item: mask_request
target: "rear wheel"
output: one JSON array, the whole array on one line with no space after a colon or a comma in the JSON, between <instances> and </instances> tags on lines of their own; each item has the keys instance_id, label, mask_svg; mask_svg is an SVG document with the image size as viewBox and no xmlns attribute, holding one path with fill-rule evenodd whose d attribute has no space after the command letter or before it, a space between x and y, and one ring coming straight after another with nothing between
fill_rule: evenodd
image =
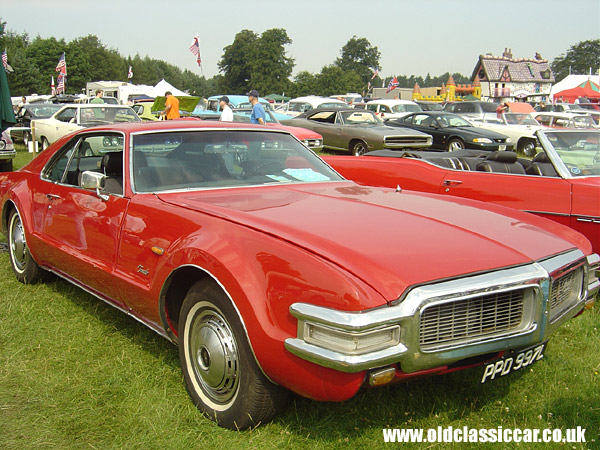
<instances>
[{"instance_id":1,"label":"rear wheel","mask_svg":"<svg viewBox=\"0 0 600 450\"><path fill-rule=\"evenodd\" d=\"M350 150L351 152L354 156L358 156L362 155L368 151L368 149L367 144L363 141L359 140L357 141L353 141L350 145Z\"/></svg>"},{"instance_id":2,"label":"rear wheel","mask_svg":"<svg viewBox=\"0 0 600 450\"><path fill-rule=\"evenodd\" d=\"M9 172L13 170L13 160L11 159L7 160L0 160L0 172Z\"/></svg>"},{"instance_id":3,"label":"rear wheel","mask_svg":"<svg viewBox=\"0 0 600 450\"><path fill-rule=\"evenodd\" d=\"M455 138L449 141L447 146L447 150L450 152L463 149L465 148L465 145L463 141L459 139Z\"/></svg>"},{"instance_id":4,"label":"rear wheel","mask_svg":"<svg viewBox=\"0 0 600 450\"><path fill-rule=\"evenodd\" d=\"M286 390L270 382L261 371L256 362L237 313L230 300L218 286L209 280L196 282L187 294L182 307L179 325L179 349L180 361L187 389L194 403L202 413L221 426L232 429L246 429L271 420L284 404L287 396Z\"/></svg>"},{"instance_id":5,"label":"rear wheel","mask_svg":"<svg viewBox=\"0 0 600 450\"><path fill-rule=\"evenodd\" d=\"M21 220L19 213L15 210L10 214L8 225L8 233L9 255L12 268L17 280L25 284L33 284L41 281L45 273L34 260L29 251L27 244L24 226Z\"/></svg>"}]
</instances>

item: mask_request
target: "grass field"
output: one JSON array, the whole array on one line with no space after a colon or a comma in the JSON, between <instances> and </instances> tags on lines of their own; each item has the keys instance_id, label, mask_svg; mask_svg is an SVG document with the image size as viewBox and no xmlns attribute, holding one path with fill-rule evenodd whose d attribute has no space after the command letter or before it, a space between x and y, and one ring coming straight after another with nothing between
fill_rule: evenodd
<instances>
[{"instance_id":1,"label":"grass field","mask_svg":"<svg viewBox=\"0 0 600 450\"><path fill-rule=\"evenodd\" d=\"M562 327L551 339L544 358L529 369L484 385L479 384L481 368L362 392L344 403L320 403L293 395L281 415L272 422L254 430L239 433L221 429L205 418L193 407L186 393L175 347L139 323L60 279L33 286L25 286L16 281L11 270L5 244L0 246L0 449L300 449L379 449L399 446L383 442L382 428L427 428L447 427L494 428L557 428L563 431L580 426L586 429L587 444L519 444L511 443L465 444L400 444L407 449L443 449L466 448L499 449L600 449L600 313L596 307Z\"/></svg>"}]
</instances>

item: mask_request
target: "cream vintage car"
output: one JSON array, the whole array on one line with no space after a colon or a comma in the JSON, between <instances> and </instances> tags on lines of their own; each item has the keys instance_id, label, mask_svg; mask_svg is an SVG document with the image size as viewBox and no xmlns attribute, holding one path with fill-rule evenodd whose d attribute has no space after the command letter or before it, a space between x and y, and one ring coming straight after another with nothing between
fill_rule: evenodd
<instances>
[{"instance_id":1,"label":"cream vintage car","mask_svg":"<svg viewBox=\"0 0 600 450\"><path fill-rule=\"evenodd\" d=\"M43 151L51 144L63 136L80 129L98 125L104 125L113 123L130 122L137 122L141 121L140 117L129 106L117 105L103 103L101 104L67 104L53 115L47 119L31 120L32 139L40 143Z\"/></svg>"},{"instance_id":2,"label":"cream vintage car","mask_svg":"<svg viewBox=\"0 0 600 450\"><path fill-rule=\"evenodd\" d=\"M482 119L470 121L474 126L495 131L508 136L515 145L517 150L528 156L535 156L536 140L535 131L545 128L540 123L535 120L529 113L505 113L501 115L493 114L484 114Z\"/></svg>"}]
</instances>

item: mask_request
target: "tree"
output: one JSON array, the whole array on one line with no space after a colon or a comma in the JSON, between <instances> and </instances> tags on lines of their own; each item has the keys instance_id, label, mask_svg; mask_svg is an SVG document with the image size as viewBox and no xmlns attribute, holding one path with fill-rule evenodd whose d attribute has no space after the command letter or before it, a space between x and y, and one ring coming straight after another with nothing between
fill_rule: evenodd
<instances>
[{"instance_id":1,"label":"tree","mask_svg":"<svg viewBox=\"0 0 600 450\"><path fill-rule=\"evenodd\" d=\"M251 30L243 30L236 34L233 43L223 49L224 51L221 59L218 63L218 68L223 74L223 92L234 93L247 92L252 73L252 69L251 62L256 50L256 42L259 36Z\"/></svg>"},{"instance_id":2,"label":"tree","mask_svg":"<svg viewBox=\"0 0 600 450\"><path fill-rule=\"evenodd\" d=\"M571 74L587 74L591 71L596 74L600 67L600 39L583 41L570 47L566 54L562 54L555 58L551 64L551 68L556 79L560 80Z\"/></svg>"},{"instance_id":3,"label":"tree","mask_svg":"<svg viewBox=\"0 0 600 450\"><path fill-rule=\"evenodd\" d=\"M371 78L375 69L380 69L379 65L380 53L377 47L373 47L367 39L354 36L341 48L341 57L336 59L335 65L346 71L351 71L357 74L362 82L362 86L366 86L368 82Z\"/></svg>"},{"instance_id":4,"label":"tree","mask_svg":"<svg viewBox=\"0 0 600 450\"><path fill-rule=\"evenodd\" d=\"M251 89L256 89L260 92L266 94L273 92L284 92L290 85L289 76L291 75L295 60L286 56L285 46L292 42L284 29L268 29L260 36L250 30L243 30L236 35L232 44L224 48L224 52L218 66L223 75L222 86L223 92L236 93L244 93Z\"/></svg>"}]
</instances>

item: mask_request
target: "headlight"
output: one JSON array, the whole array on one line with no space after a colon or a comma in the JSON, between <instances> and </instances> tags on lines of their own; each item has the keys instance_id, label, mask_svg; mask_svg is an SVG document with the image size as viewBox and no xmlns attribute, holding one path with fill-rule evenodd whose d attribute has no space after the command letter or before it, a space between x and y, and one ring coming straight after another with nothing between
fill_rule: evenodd
<instances>
[{"instance_id":1,"label":"headlight","mask_svg":"<svg viewBox=\"0 0 600 450\"><path fill-rule=\"evenodd\" d=\"M358 355L394 346L399 343L400 335L400 327L396 325L363 332L353 332L334 328L320 324L304 322L304 340L308 343L324 348L341 352L348 355Z\"/></svg>"},{"instance_id":2,"label":"headlight","mask_svg":"<svg viewBox=\"0 0 600 450\"><path fill-rule=\"evenodd\" d=\"M507 144L512 142L511 139L507 137L505 142L507 143Z\"/></svg>"},{"instance_id":3,"label":"headlight","mask_svg":"<svg viewBox=\"0 0 600 450\"><path fill-rule=\"evenodd\" d=\"M478 143L483 143L490 144L494 142L490 139L486 138L477 138L473 139L473 142Z\"/></svg>"}]
</instances>

